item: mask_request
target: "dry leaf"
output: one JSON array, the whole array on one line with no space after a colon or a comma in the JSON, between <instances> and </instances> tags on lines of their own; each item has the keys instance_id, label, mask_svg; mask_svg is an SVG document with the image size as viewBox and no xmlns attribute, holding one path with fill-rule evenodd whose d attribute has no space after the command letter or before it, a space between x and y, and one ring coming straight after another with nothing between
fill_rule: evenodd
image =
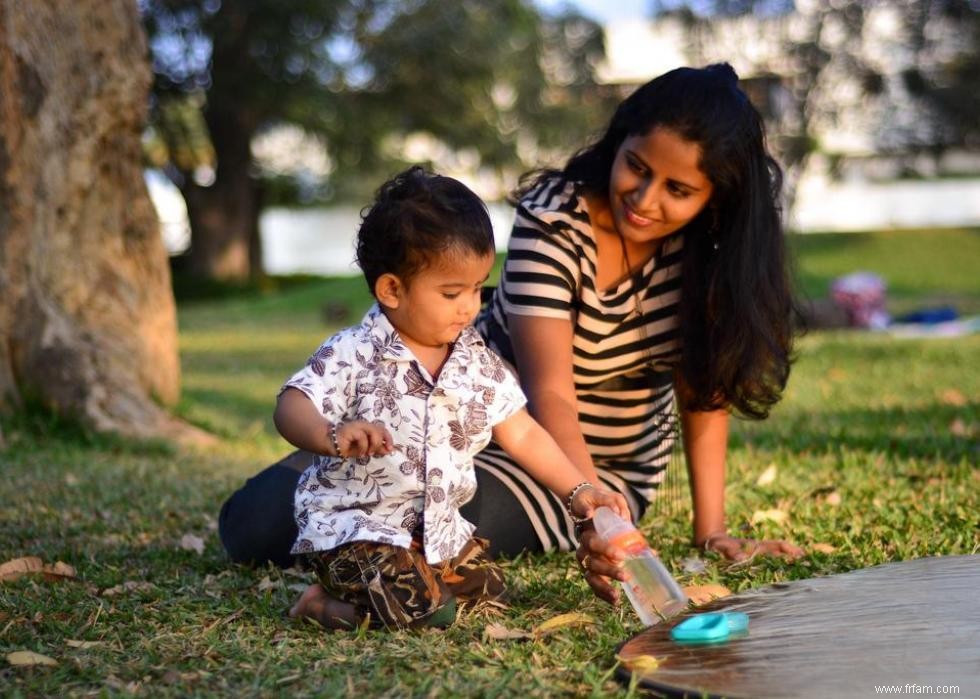
<instances>
[{"instance_id":1,"label":"dry leaf","mask_svg":"<svg viewBox=\"0 0 980 699\"><path fill-rule=\"evenodd\" d=\"M497 623L487 624L484 630L484 637L490 640L525 640L533 638L533 634L519 629L511 629Z\"/></svg>"},{"instance_id":2,"label":"dry leaf","mask_svg":"<svg viewBox=\"0 0 980 699\"><path fill-rule=\"evenodd\" d=\"M815 543L810 548L815 551L826 554L830 554L836 552L836 547L829 544L823 543Z\"/></svg>"},{"instance_id":3,"label":"dry leaf","mask_svg":"<svg viewBox=\"0 0 980 699\"><path fill-rule=\"evenodd\" d=\"M751 520L751 524L755 525L764 522L783 523L788 517L787 513L778 509L769 509L767 510L759 510L753 513Z\"/></svg>"},{"instance_id":4,"label":"dry leaf","mask_svg":"<svg viewBox=\"0 0 980 699\"><path fill-rule=\"evenodd\" d=\"M951 434L955 436L962 437L968 436L969 432L963 420L959 418L956 418L950 423L949 428Z\"/></svg>"},{"instance_id":5,"label":"dry leaf","mask_svg":"<svg viewBox=\"0 0 980 699\"><path fill-rule=\"evenodd\" d=\"M556 616L543 622L534 628L532 632L535 636L539 637L547 635L562 628L570 626L591 624L595 622L589 615L573 612Z\"/></svg>"},{"instance_id":6,"label":"dry leaf","mask_svg":"<svg viewBox=\"0 0 980 699\"><path fill-rule=\"evenodd\" d=\"M660 662L657 658L651 655L642 654L628 658L617 656L617 659L628 669L632 672L646 674L654 672L658 669Z\"/></svg>"},{"instance_id":7,"label":"dry leaf","mask_svg":"<svg viewBox=\"0 0 980 699\"><path fill-rule=\"evenodd\" d=\"M310 583L294 583L287 586L287 589L297 592L302 593L306 591L310 587Z\"/></svg>"},{"instance_id":8,"label":"dry leaf","mask_svg":"<svg viewBox=\"0 0 980 699\"><path fill-rule=\"evenodd\" d=\"M0 565L0 582L15 580L23 575L40 573L50 580L76 577L76 572L73 567L63 562L59 561L52 565L45 564L39 557L31 556L12 560Z\"/></svg>"},{"instance_id":9,"label":"dry leaf","mask_svg":"<svg viewBox=\"0 0 980 699\"><path fill-rule=\"evenodd\" d=\"M962 392L954 388L943 390L941 397L942 402L948 405L959 407L966 405L968 401Z\"/></svg>"},{"instance_id":10,"label":"dry leaf","mask_svg":"<svg viewBox=\"0 0 980 699\"><path fill-rule=\"evenodd\" d=\"M188 533L181 538L179 545L181 549L186 550L194 551L199 554L203 554L205 546L203 539L193 534Z\"/></svg>"},{"instance_id":11,"label":"dry leaf","mask_svg":"<svg viewBox=\"0 0 980 699\"><path fill-rule=\"evenodd\" d=\"M775 464L770 464L757 479L756 484L758 486L767 486L775 481L777 474L777 468Z\"/></svg>"},{"instance_id":12,"label":"dry leaf","mask_svg":"<svg viewBox=\"0 0 980 699\"><path fill-rule=\"evenodd\" d=\"M839 506L841 502L841 496L838 491L833 491L827 495L825 499L825 503L831 506Z\"/></svg>"},{"instance_id":13,"label":"dry leaf","mask_svg":"<svg viewBox=\"0 0 980 699\"><path fill-rule=\"evenodd\" d=\"M7 654L6 659L11 665L18 666L34 666L38 665L53 666L59 665L56 660L48 656L30 651L15 651Z\"/></svg>"},{"instance_id":14,"label":"dry leaf","mask_svg":"<svg viewBox=\"0 0 980 699\"><path fill-rule=\"evenodd\" d=\"M263 592L272 589L276 588L276 583L272 582L269 576L267 575L258 583L257 587L258 591Z\"/></svg>"},{"instance_id":15,"label":"dry leaf","mask_svg":"<svg viewBox=\"0 0 980 699\"><path fill-rule=\"evenodd\" d=\"M85 649L96 647L102 645L102 641L85 641L70 639L66 640L66 645L72 648Z\"/></svg>"},{"instance_id":16,"label":"dry leaf","mask_svg":"<svg viewBox=\"0 0 980 699\"><path fill-rule=\"evenodd\" d=\"M76 571L73 566L67 564L61 561L57 561L52 565L45 565L42 571L46 578L75 578L77 575Z\"/></svg>"},{"instance_id":17,"label":"dry leaf","mask_svg":"<svg viewBox=\"0 0 980 699\"><path fill-rule=\"evenodd\" d=\"M105 597L109 597L131 592L150 592L156 588L152 583L145 581L127 581L123 583L104 590L101 595Z\"/></svg>"},{"instance_id":18,"label":"dry leaf","mask_svg":"<svg viewBox=\"0 0 980 699\"><path fill-rule=\"evenodd\" d=\"M719 584L713 584L709 583L704 585L692 585L683 587L683 591L688 598L697 606L704 604L713 600L729 596L732 594L728 588Z\"/></svg>"},{"instance_id":19,"label":"dry leaf","mask_svg":"<svg viewBox=\"0 0 980 699\"><path fill-rule=\"evenodd\" d=\"M31 556L11 560L0 565L0 581L15 580L23 575L33 573L41 572L43 569L43 561L38 557Z\"/></svg>"}]
</instances>

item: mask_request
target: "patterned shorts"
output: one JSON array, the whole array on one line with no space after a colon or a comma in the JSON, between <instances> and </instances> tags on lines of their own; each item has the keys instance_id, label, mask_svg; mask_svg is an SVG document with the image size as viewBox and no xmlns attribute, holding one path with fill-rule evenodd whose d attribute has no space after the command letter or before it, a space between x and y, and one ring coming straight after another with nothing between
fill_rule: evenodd
<instances>
[{"instance_id":1,"label":"patterned shorts","mask_svg":"<svg viewBox=\"0 0 980 699\"><path fill-rule=\"evenodd\" d=\"M505 590L502 569L484 556L489 543L486 539L471 538L457 556L440 564L432 565L427 562L419 544L414 540L410 549L376 542L353 542L328 551L305 554L306 561L317 575L320 583L332 597L353 604L360 618L370 617L369 624L372 628L400 629L430 625L447 626L455 616L455 601L497 600Z\"/></svg>"}]
</instances>

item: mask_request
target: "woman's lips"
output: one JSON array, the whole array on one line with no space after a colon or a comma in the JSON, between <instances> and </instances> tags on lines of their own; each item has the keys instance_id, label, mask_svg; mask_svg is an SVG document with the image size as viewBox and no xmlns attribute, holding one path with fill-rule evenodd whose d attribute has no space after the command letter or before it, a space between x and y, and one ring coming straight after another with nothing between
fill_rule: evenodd
<instances>
[{"instance_id":1,"label":"woman's lips","mask_svg":"<svg viewBox=\"0 0 980 699\"><path fill-rule=\"evenodd\" d=\"M629 223L635 226L642 227L648 226L654 223L654 220L641 216L632 210L629 205L624 203L623 208L625 216Z\"/></svg>"}]
</instances>

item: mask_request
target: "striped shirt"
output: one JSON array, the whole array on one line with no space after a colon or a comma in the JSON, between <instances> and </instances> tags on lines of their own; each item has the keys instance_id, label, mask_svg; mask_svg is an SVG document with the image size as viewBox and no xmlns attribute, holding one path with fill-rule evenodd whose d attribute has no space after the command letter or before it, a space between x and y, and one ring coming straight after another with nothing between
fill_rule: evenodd
<instances>
[{"instance_id":1,"label":"striped shirt","mask_svg":"<svg viewBox=\"0 0 980 699\"><path fill-rule=\"evenodd\" d=\"M533 189L519 203L504 270L493 299L477 320L477 327L492 348L513 366L513 355L507 323L507 314L571 320L574 326L573 371L581 429L602 481L625 496L637 515L654 496L677 440L672 371L680 352L679 320L680 276L683 239L679 233L667 238L657 254L624 280L606 289L596 288L596 242L585 197L577 184L552 178ZM493 445L477 457L477 464L505 483L526 509L545 548L573 549L572 525L558 499L537 484Z\"/></svg>"}]
</instances>

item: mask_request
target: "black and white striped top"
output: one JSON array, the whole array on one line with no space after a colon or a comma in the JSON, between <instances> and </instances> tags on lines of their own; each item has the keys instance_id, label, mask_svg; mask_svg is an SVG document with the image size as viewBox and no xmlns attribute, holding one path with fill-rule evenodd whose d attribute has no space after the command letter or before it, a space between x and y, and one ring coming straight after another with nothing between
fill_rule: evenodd
<instances>
[{"instance_id":1,"label":"black and white striped top","mask_svg":"<svg viewBox=\"0 0 980 699\"><path fill-rule=\"evenodd\" d=\"M596 289L596 244L585 199L576 184L551 178L527 194L518 207L502 277L492 300L477 320L477 328L493 349L513 366L513 355L507 325L507 314L569 319L574 323L573 369L581 428L602 480L625 495L636 514L646 507L662 479L674 445L676 430L673 406L672 369L680 354L680 340L678 322L682 237L678 233L666 240L658 253L633 275L609 289ZM571 524L557 499L536 483L501 453L490 450L477 457L478 464L506 483L528 511L545 548L572 548Z\"/></svg>"}]
</instances>

